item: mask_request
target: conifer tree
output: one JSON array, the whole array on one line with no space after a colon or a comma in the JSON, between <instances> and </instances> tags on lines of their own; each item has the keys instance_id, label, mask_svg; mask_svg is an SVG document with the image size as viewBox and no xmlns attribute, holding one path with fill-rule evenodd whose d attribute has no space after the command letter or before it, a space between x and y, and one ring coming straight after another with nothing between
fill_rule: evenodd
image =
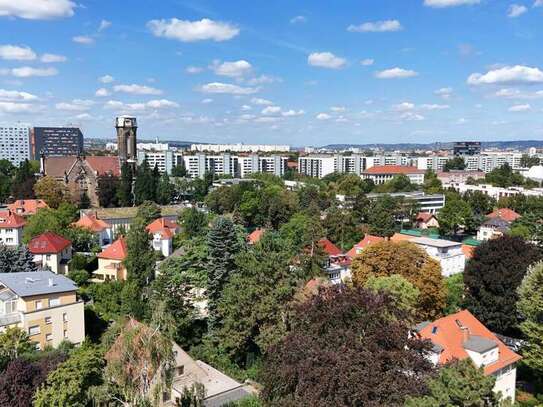
<instances>
[{"instance_id":1,"label":"conifer tree","mask_svg":"<svg viewBox=\"0 0 543 407\"><path fill-rule=\"evenodd\" d=\"M133 206L133 194L132 190L133 178L133 173L131 167L127 163L123 163L121 170L121 177L119 186L117 194L117 198L121 206Z\"/></svg>"}]
</instances>

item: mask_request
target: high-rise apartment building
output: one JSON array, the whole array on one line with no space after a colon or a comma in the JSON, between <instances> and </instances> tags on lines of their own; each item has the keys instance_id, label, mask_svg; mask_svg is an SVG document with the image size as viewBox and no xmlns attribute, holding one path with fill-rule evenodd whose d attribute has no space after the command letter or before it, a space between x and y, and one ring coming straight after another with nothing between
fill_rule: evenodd
<instances>
[{"instance_id":1,"label":"high-rise apartment building","mask_svg":"<svg viewBox=\"0 0 543 407\"><path fill-rule=\"evenodd\" d=\"M479 155L481 152L481 142L455 142L453 148L453 154L456 156L466 156Z\"/></svg>"},{"instance_id":2,"label":"high-rise apartment building","mask_svg":"<svg viewBox=\"0 0 543 407\"><path fill-rule=\"evenodd\" d=\"M70 156L76 156L81 154L83 150L83 134L79 128L63 127L34 127L31 133L31 156L35 159L39 159L43 154L47 157Z\"/></svg>"},{"instance_id":3,"label":"high-rise apartment building","mask_svg":"<svg viewBox=\"0 0 543 407\"><path fill-rule=\"evenodd\" d=\"M4 159L10 161L13 165L17 166L22 162L31 158L30 151L30 127L19 125L0 127L0 160Z\"/></svg>"}]
</instances>

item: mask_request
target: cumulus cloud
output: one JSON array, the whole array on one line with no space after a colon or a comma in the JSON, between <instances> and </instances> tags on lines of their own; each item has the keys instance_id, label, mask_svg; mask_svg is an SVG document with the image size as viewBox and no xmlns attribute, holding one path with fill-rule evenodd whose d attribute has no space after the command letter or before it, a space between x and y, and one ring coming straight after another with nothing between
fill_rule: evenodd
<instances>
[{"instance_id":1,"label":"cumulus cloud","mask_svg":"<svg viewBox=\"0 0 543 407\"><path fill-rule=\"evenodd\" d=\"M335 56L332 52L317 52L315 53L311 53L308 57L308 65L319 67L331 69L339 69L343 68L346 64L346 60L343 58Z\"/></svg>"},{"instance_id":2,"label":"cumulus cloud","mask_svg":"<svg viewBox=\"0 0 543 407\"><path fill-rule=\"evenodd\" d=\"M260 90L258 88L246 87L242 87L237 85L225 83L217 82L205 84L200 87L200 91L204 93L219 94L247 95L256 93Z\"/></svg>"},{"instance_id":3,"label":"cumulus cloud","mask_svg":"<svg viewBox=\"0 0 543 407\"><path fill-rule=\"evenodd\" d=\"M518 85L527 84L536 84L543 83L543 71L536 67L531 67L519 65L514 66L506 66L491 70L484 74L478 73L471 74L467 79L467 83L471 85L481 85L504 84Z\"/></svg>"},{"instance_id":4,"label":"cumulus cloud","mask_svg":"<svg viewBox=\"0 0 543 407\"><path fill-rule=\"evenodd\" d=\"M465 5L472 5L479 4L481 0L424 0L424 5L429 7L438 8L443 8L460 6Z\"/></svg>"},{"instance_id":5,"label":"cumulus cloud","mask_svg":"<svg viewBox=\"0 0 543 407\"><path fill-rule=\"evenodd\" d=\"M282 109L278 106L268 106L261 111L261 114L266 115L276 115L280 113Z\"/></svg>"},{"instance_id":6,"label":"cumulus cloud","mask_svg":"<svg viewBox=\"0 0 543 407\"><path fill-rule=\"evenodd\" d=\"M31 48L27 46L23 46L11 45L0 45L0 58L6 60L32 60L36 59L37 55Z\"/></svg>"},{"instance_id":7,"label":"cumulus cloud","mask_svg":"<svg viewBox=\"0 0 543 407\"><path fill-rule=\"evenodd\" d=\"M105 84L110 83L114 81L114 78L110 75L105 75L98 78L98 81Z\"/></svg>"},{"instance_id":8,"label":"cumulus cloud","mask_svg":"<svg viewBox=\"0 0 543 407\"><path fill-rule=\"evenodd\" d=\"M100 88L95 92L95 96L100 97L106 97L110 95L110 91L105 88Z\"/></svg>"},{"instance_id":9,"label":"cumulus cloud","mask_svg":"<svg viewBox=\"0 0 543 407\"><path fill-rule=\"evenodd\" d=\"M522 92L518 89L504 88L496 91L495 96L497 97L509 99L536 99L543 98L543 90L532 92Z\"/></svg>"},{"instance_id":10,"label":"cumulus cloud","mask_svg":"<svg viewBox=\"0 0 543 407\"><path fill-rule=\"evenodd\" d=\"M244 60L237 60L239 61L226 62L214 61L210 68L213 70L216 75L231 77L236 78L242 77L250 73L252 69L252 65L248 62Z\"/></svg>"},{"instance_id":11,"label":"cumulus cloud","mask_svg":"<svg viewBox=\"0 0 543 407\"><path fill-rule=\"evenodd\" d=\"M34 111L39 109L36 105L25 103L4 102L0 102L0 112L9 113L23 113L30 112Z\"/></svg>"},{"instance_id":12,"label":"cumulus cloud","mask_svg":"<svg viewBox=\"0 0 543 407\"><path fill-rule=\"evenodd\" d=\"M397 67L381 71L380 71L375 74L376 78L381 79L387 79L408 78L418 76L418 74L416 71L403 69L403 68Z\"/></svg>"},{"instance_id":13,"label":"cumulus cloud","mask_svg":"<svg viewBox=\"0 0 543 407\"><path fill-rule=\"evenodd\" d=\"M148 86L144 85L132 84L121 84L113 87L114 92L119 92L131 94L144 95L159 95L163 93L161 90Z\"/></svg>"},{"instance_id":14,"label":"cumulus cloud","mask_svg":"<svg viewBox=\"0 0 543 407\"><path fill-rule=\"evenodd\" d=\"M69 0L0 0L0 16L7 16L16 17L33 20L42 20L66 17L70 17L74 15L75 3Z\"/></svg>"},{"instance_id":15,"label":"cumulus cloud","mask_svg":"<svg viewBox=\"0 0 543 407\"><path fill-rule=\"evenodd\" d=\"M201 103L204 104L209 104L213 102L213 99L209 98L206 98L202 100Z\"/></svg>"},{"instance_id":16,"label":"cumulus cloud","mask_svg":"<svg viewBox=\"0 0 543 407\"><path fill-rule=\"evenodd\" d=\"M78 35L80 36L76 36L72 37L72 41L79 44L88 45L92 44L96 41L92 37L83 35Z\"/></svg>"},{"instance_id":17,"label":"cumulus cloud","mask_svg":"<svg viewBox=\"0 0 543 407\"><path fill-rule=\"evenodd\" d=\"M449 105L441 104L423 104L419 106L421 107L419 108L426 110L445 110L450 108L450 106Z\"/></svg>"},{"instance_id":18,"label":"cumulus cloud","mask_svg":"<svg viewBox=\"0 0 543 407\"><path fill-rule=\"evenodd\" d=\"M162 99L158 100L154 100L148 101L145 106L154 109L176 108L179 107L179 104L175 102L165 99Z\"/></svg>"},{"instance_id":19,"label":"cumulus cloud","mask_svg":"<svg viewBox=\"0 0 543 407\"><path fill-rule=\"evenodd\" d=\"M145 103L129 103L129 104L121 102L122 101L111 100L105 103L104 108L113 110L131 112L144 111L150 109L156 110L161 109L175 108L180 106L175 102L164 99L159 100L152 100Z\"/></svg>"},{"instance_id":20,"label":"cumulus cloud","mask_svg":"<svg viewBox=\"0 0 543 407\"><path fill-rule=\"evenodd\" d=\"M409 102L402 102L402 103L394 105L392 107L394 111L402 112L412 110L416 107L415 106L413 103Z\"/></svg>"},{"instance_id":21,"label":"cumulus cloud","mask_svg":"<svg viewBox=\"0 0 543 407\"><path fill-rule=\"evenodd\" d=\"M237 36L240 30L235 26L225 22L215 21L205 18L201 20L197 21L180 20L176 18L170 19L152 20L147 23L148 29L156 36L186 42L192 42L206 40L212 40L218 42L229 40Z\"/></svg>"},{"instance_id":22,"label":"cumulus cloud","mask_svg":"<svg viewBox=\"0 0 543 407\"><path fill-rule=\"evenodd\" d=\"M528 10L526 6L517 4L511 4L508 10L507 16L510 18L515 18L520 16L527 12Z\"/></svg>"},{"instance_id":23,"label":"cumulus cloud","mask_svg":"<svg viewBox=\"0 0 543 407\"><path fill-rule=\"evenodd\" d=\"M291 17L290 23L292 24L296 24L303 23L307 22L307 18L306 17L302 15L299 15L292 18Z\"/></svg>"},{"instance_id":24,"label":"cumulus cloud","mask_svg":"<svg viewBox=\"0 0 543 407\"><path fill-rule=\"evenodd\" d=\"M290 109L291 110L283 111L282 110L281 115L285 117L290 117L301 116L305 114L305 111L303 110L298 110L298 111Z\"/></svg>"},{"instance_id":25,"label":"cumulus cloud","mask_svg":"<svg viewBox=\"0 0 543 407\"><path fill-rule=\"evenodd\" d=\"M57 75L58 71L54 68L37 68L29 67L25 66L25 67L14 68L10 70L11 74L16 77L22 78L33 77L44 77Z\"/></svg>"},{"instance_id":26,"label":"cumulus cloud","mask_svg":"<svg viewBox=\"0 0 543 407\"><path fill-rule=\"evenodd\" d=\"M260 75L260 76L249 79L247 81L248 84L253 86L257 85L273 83L282 81L282 79L280 78L267 75Z\"/></svg>"},{"instance_id":27,"label":"cumulus cloud","mask_svg":"<svg viewBox=\"0 0 543 407\"><path fill-rule=\"evenodd\" d=\"M273 105L273 102L266 99L260 98L252 98L251 101L251 103L258 105Z\"/></svg>"},{"instance_id":28,"label":"cumulus cloud","mask_svg":"<svg viewBox=\"0 0 543 407\"><path fill-rule=\"evenodd\" d=\"M45 54L44 54L40 57L40 61L44 63L56 63L65 62L68 58L62 55L61 55L47 53Z\"/></svg>"},{"instance_id":29,"label":"cumulus cloud","mask_svg":"<svg viewBox=\"0 0 543 407\"><path fill-rule=\"evenodd\" d=\"M81 112L88 111L94 105L94 101L90 100L75 99L70 102L61 102L54 105L57 110L68 111Z\"/></svg>"},{"instance_id":30,"label":"cumulus cloud","mask_svg":"<svg viewBox=\"0 0 543 407\"><path fill-rule=\"evenodd\" d=\"M105 30L111 26L113 24L109 21L104 19L102 19L98 28L98 32L101 32Z\"/></svg>"},{"instance_id":31,"label":"cumulus cloud","mask_svg":"<svg viewBox=\"0 0 543 407\"><path fill-rule=\"evenodd\" d=\"M450 87L443 87L434 91L434 94L441 97L441 98L446 100L451 98L453 93L453 89Z\"/></svg>"},{"instance_id":32,"label":"cumulus cloud","mask_svg":"<svg viewBox=\"0 0 543 407\"><path fill-rule=\"evenodd\" d=\"M530 111L531 109L531 105L529 104L517 104L519 105L514 105L510 107L509 107L508 111L511 112L521 112Z\"/></svg>"},{"instance_id":33,"label":"cumulus cloud","mask_svg":"<svg viewBox=\"0 0 543 407\"><path fill-rule=\"evenodd\" d=\"M374 64L374 59L368 58L366 59L364 59L360 62L362 66L370 66Z\"/></svg>"},{"instance_id":34,"label":"cumulus cloud","mask_svg":"<svg viewBox=\"0 0 543 407\"><path fill-rule=\"evenodd\" d=\"M201 67L192 66L188 66L185 70L186 73L191 74L197 74L203 72L204 69Z\"/></svg>"},{"instance_id":35,"label":"cumulus cloud","mask_svg":"<svg viewBox=\"0 0 543 407\"><path fill-rule=\"evenodd\" d=\"M402 30L403 28L401 24L398 20L382 20L384 21L366 22L359 25L351 25L347 27L347 30L351 32L394 32Z\"/></svg>"},{"instance_id":36,"label":"cumulus cloud","mask_svg":"<svg viewBox=\"0 0 543 407\"><path fill-rule=\"evenodd\" d=\"M38 97L32 94L23 91L19 91L0 89L0 100L5 101L33 101L38 99Z\"/></svg>"},{"instance_id":37,"label":"cumulus cloud","mask_svg":"<svg viewBox=\"0 0 543 407\"><path fill-rule=\"evenodd\" d=\"M425 120L425 117L422 115L418 113L407 111L408 112L404 112L400 117L400 119L407 121L420 121Z\"/></svg>"},{"instance_id":38,"label":"cumulus cloud","mask_svg":"<svg viewBox=\"0 0 543 407\"><path fill-rule=\"evenodd\" d=\"M322 120L322 121L331 119L333 117L329 114L325 113L320 113L316 115L316 119L318 120Z\"/></svg>"}]
</instances>

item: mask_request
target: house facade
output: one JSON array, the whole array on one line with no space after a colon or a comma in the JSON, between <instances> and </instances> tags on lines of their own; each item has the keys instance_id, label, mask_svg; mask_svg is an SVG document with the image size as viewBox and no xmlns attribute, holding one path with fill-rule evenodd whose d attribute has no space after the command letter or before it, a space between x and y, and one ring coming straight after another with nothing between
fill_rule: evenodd
<instances>
[{"instance_id":1,"label":"house facade","mask_svg":"<svg viewBox=\"0 0 543 407\"><path fill-rule=\"evenodd\" d=\"M435 228L439 228L439 223L437 219L434 214L427 212L419 212L417 215L415 222L416 222L416 228L421 229Z\"/></svg>"},{"instance_id":2,"label":"house facade","mask_svg":"<svg viewBox=\"0 0 543 407\"><path fill-rule=\"evenodd\" d=\"M9 247L17 247L22 244L23 230L26 222L24 218L8 210L4 211L0 211L0 244L3 244Z\"/></svg>"},{"instance_id":3,"label":"house facade","mask_svg":"<svg viewBox=\"0 0 543 407\"><path fill-rule=\"evenodd\" d=\"M396 176L403 175L407 176L411 182L411 183L419 185L423 184L424 182L425 171L414 167L394 165L386 165L382 166L374 166L362 172L362 178L372 180L377 186L391 180Z\"/></svg>"},{"instance_id":4,"label":"house facade","mask_svg":"<svg viewBox=\"0 0 543 407\"><path fill-rule=\"evenodd\" d=\"M166 218L158 218L146 227L147 231L153 236L152 241L152 246L154 250L160 252L165 257L170 256L173 252L173 237L178 233L179 227L175 222Z\"/></svg>"},{"instance_id":5,"label":"house facade","mask_svg":"<svg viewBox=\"0 0 543 407\"><path fill-rule=\"evenodd\" d=\"M94 234L98 240L101 247L109 245L112 241L112 233L111 226L106 222L102 220L96 218L95 214L89 213L91 214L82 214L79 220L71 225L88 230Z\"/></svg>"},{"instance_id":6,"label":"house facade","mask_svg":"<svg viewBox=\"0 0 543 407\"><path fill-rule=\"evenodd\" d=\"M121 237L97 255L98 259L98 269L93 272L93 277L90 281L97 283L101 283L107 281L125 281L127 277L127 272L123 263L128 253L126 241L124 237Z\"/></svg>"},{"instance_id":7,"label":"house facade","mask_svg":"<svg viewBox=\"0 0 543 407\"><path fill-rule=\"evenodd\" d=\"M463 272L465 267L465 256L462 247L462 243L440 239L436 239L425 237L413 237L410 241L425 250L428 255L439 262L442 270L442 275L446 277Z\"/></svg>"},{"instance_id":8,"label":"house facade","mask_svg":"<svg viewBox=\"0 0 543 407\"><path fill-rule=\"evenodd\" d=\"M67 274L68 270L68 263L72 257L72 245L70 241L52 232L46 232L30 240L27 248L34 257L34 261L38 266L40 268L48 269L57 274Z\"/></svg>"},{"instance_id":9,"label":"house facade","mask_svg":"<svg viewBox=\"0 0 543 407\"><path fill-rule=\"evenodd\" d=\"M67 340L74 344L81 344L85 337L84 308L83 301L78 299L76 293L77 287L73 281L63 276L55 274L50 271L40 271L36 272L0 273L0 333L9 327L18 327L26 332L39 349L43 349L47 346L57 347L62 341Z\"/></svg>"}]
</instances>

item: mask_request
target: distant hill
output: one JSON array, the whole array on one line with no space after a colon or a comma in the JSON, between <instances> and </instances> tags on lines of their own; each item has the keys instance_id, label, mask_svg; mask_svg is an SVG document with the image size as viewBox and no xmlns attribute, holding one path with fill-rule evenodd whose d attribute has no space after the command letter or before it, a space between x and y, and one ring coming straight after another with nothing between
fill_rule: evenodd
<instances>
[{"instance_id":1,"label":"distant hill","mask_svg":"<svg viewBox=\"0 0 543 407\"><path fill-rule=\"evenodd\" d=\"M410 143L382 144L378 143L374 144L330 144L319 148L335 150L339 150L351 148L370 149L381 149L386 151L401 150L405 151L414 150L428 150L451 149L454 143L452 142L446 142L442 143ZM522 140L518 141L498 141L482 142L482 148L485 149L493 148L502 149L514 149L523 150L532 147L543 148L543 140Z\"/></svg>"}]
</instances>

